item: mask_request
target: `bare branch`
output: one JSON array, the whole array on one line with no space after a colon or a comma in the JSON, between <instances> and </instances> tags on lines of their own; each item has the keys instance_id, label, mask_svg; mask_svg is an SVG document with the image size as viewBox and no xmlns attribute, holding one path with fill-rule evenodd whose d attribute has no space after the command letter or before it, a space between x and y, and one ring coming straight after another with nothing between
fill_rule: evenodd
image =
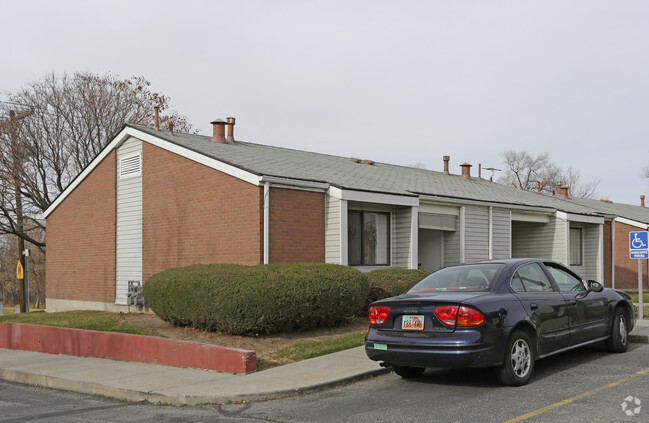
<instances>
[{"instance_id":1,"label":"bare branch","mask_svg":"<svg viewBox=\"0 0 649 423\"><path fill-rule=\"evenodd\" d=\"M534 156L524 151L510 151L501 152L506 167L504 175L498 179L498 182L529 191L539 190L543 193L550 194L555 194L559 183L570 188L570 195L575 197L592 198L595 194L599 183L598 179L590 182L582 182L579 171L569 168L565 170L551 161L547 153L538 154Z\"/></svg>"},{"instance_id":2,"label":"bare branch","mask_svg":"<svg viewBox=\"0 0 649 423\"><path fill-rule=\"evenodd\" d=\"M19 105L31 111L31 115L15 121L0 123L0 234L13 234L44 248L44 224L42 213L67 186L97 155L126 123L154 126L154 106L159 106L161 111L170 109L169 98L150 90L150 82L140 76L122 79L112 75L100 75L84 72L60 75L50 74L41 80L30 83L21 91L7 94L8 102L1 104L3 112L8 112L8 107ZM163 121L173 122L178 131L189 133L192 129L186 118L171 109L163 117ZM25 228L19 228L15 218L19 213L16 204L16 196L12 188L17 180L20 187ZM18 172L12 171L17 163Z\"/></svg>"}]
</instances>

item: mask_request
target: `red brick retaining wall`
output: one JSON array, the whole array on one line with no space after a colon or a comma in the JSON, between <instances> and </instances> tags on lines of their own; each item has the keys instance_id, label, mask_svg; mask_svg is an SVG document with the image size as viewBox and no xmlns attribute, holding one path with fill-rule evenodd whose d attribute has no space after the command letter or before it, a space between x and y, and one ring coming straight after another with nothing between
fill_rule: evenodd
<instances>
[{"instance_id":1,"label":"red brick retaining wall","mask_svg":"<svg viewBox=\"0 0 649 423\"><path fill-rule=\"evenodd\" d=\"M256 371L256 353L251 351L184 341L166 339L160 337L65 328L21 323L0 323L0 348L87 357L93 357L147 363L214 370L232 373L250 373Z\"/></svg>"}]
</instances>

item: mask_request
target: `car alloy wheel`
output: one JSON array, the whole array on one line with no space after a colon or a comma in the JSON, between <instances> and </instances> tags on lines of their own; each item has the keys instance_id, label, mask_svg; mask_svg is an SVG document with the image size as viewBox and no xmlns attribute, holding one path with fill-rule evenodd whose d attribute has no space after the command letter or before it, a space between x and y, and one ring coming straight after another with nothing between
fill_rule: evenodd
<instances>
[{"instance_id":1,"label":"car alloy wheel","mask_svg":"<svg viewBox=\"0 0 649 423\"><path fill-rule=\"evenodd\" d=\"M617 308L615 311L611 327L611 335L606 341L606 346L609 351L614 352L625 352L628 347L628 328L626 322L626 314L621 308Z\"/></svg>"},{"instance_id":2,"label":"car alloy wheel","mask_svg":"<svg viewBox=\"0 0 649 423\"><path fill-rule=\"evenodd\" d=\"M515 330L510 336L506 346L504 361L502 365L496 369L496 375L502 384L512 386L521 386L526 384L531 377L534 367L534 346L531 335L527 332L522 330Z\"/></svg>"},{"instance_id":3,"label":"car alloy wheel","mask_svg":"<svg viewBox=\"0 0 649 423\"><path fill-rule=\"evenodd\" d=\"M511 363L513 371L517 377L521 378L525 377L528 373L530 369L531 358L531 354L529 346L524 340L518 339L514 344L512 348L511 355Z\"/></svg>"}]
</instances>

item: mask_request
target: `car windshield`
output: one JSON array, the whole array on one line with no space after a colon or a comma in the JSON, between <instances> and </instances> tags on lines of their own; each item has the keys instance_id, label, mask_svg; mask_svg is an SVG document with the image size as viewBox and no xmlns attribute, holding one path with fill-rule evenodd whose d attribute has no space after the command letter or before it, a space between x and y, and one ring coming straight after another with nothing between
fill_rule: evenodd
<instances>
[{"instance_id":1,"label":"car windshield","mask_svg":"<svg viewBox=\"0 0 649 423\"><path fill-rule=\"evenodd\" d=\"M489 291L496 277L505 265L501 263L480 263L482 264L467 265L444 268L432 274L425 278L408 291L410 293L422 293L436 291Z\"/></svg>"}]
</instances>

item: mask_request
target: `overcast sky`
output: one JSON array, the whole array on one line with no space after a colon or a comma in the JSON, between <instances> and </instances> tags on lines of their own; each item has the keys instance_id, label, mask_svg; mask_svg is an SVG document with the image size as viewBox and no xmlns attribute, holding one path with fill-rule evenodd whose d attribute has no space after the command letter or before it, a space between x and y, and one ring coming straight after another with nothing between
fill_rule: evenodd
<instances>
[{"instance_id":1,"label":"overcast sky","mask_svg":"<svg viewBox=\"0 0 649 423\"><path fill-rule=\"evenodd\" d=\"M641 193L649 196L649 180L641 176L649 157L649 2L644 0L414 1L136 1L60 1L0 0L2 15L0 54L0 91L14 91L52 72L88 71L125 77L140 75L152 82L152 89L170 96L172 105L202 134L211 134L210 120L236 116L235 138L239 140L405 165L420 163L432 170L442 170L442 155L451 155L451 172L458 173L463 162L486 167L504 168L500 153L508 149L547 154L561 166L579 169L585 181L601 180L596 197L638 205Z\"/></svg>"}]
</instances>

